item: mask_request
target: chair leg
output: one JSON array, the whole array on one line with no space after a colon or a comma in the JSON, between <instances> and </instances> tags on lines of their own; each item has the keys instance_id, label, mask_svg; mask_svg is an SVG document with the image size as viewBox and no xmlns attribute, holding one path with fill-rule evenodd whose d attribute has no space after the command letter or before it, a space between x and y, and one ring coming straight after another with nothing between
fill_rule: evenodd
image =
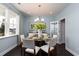
<instances>
[{"instance_id":1,"label":"chair leg","mask_svg":"<svg viewBox=\"0 0 79 59\"><path fill-rule=\"evenodd\" d=\"M22 41L20 44L21 52L21 57L22 55Z\"/></svg>"},{"instance_id":2,"label":"chair leg","mask_svg":"<svg viewBox=\"0 0 79 59\"><path fill-rule=\"evenodd\" d=\"M48 56L50 56L50 47L48 50Z\"/></svg>"},{"instance_id":3,"label":"chair leg","mask_svg":"<svg viewBox=\"0 0 79 59\"><path fill-rule=\"evenodd\" d=\"M56 46L54 50L52 50L52 54L53 56L57 56L57 53Z\"/></svg>"},{"instance_id":4,"label":"chair leg","mask_svg":"<svg viewBox=\"0 0 79 59\"><path fill-rule=\"evenodd\" d=\"M57 48L55 46L55 57L57 54Z\"/></svg>"},{"instance_id":5,"label":"chair leg","mask_svg":"<svg viewBox=\"0 0 79 59\"><path fill-rule=\"evenodd\" d=\"M21 57L22 55L22 47L21 49Z\"/></svg>"},{"instance_id":6,"label":"chair leg","mask_svg":"<svg viewBox=\"0 0 79 59\"><path fill-rule=\"evenodd\" d=\"M24 55L25 57L25 53L24 51Z\"/></svg>"},{"instance_id":7,"label":"chair leg","mask_svg":"<svg viewBox=\"0 0 79 59\"><path fill-rule=\"evenodd\" d=\"M48 56L50 56L50 50L48 53Z\"/></svg>"},{"instance_id":8,"label":"chair leg","mask_svg":"<svg viewBox=\"0 0 79 59\"><path fill-rule=\"evenodd\" d=\"M25 55L25 47L24 49L24 57Z\"/></svg>"}]
</instances>

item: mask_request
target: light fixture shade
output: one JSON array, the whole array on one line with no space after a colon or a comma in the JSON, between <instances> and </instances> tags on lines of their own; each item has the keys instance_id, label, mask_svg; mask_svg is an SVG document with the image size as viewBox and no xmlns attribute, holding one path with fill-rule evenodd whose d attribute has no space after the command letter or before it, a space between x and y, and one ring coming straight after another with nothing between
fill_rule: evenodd
<instances>
[{"instance_id":1,"label":"light fixture shade","mask_svg":"<svg viewBox=\"0 0 79 59\"><path fill-rule=\"evenodd\" d=\"M44 21L44 18L41 19L37 18L33 21L35 22L40 21Z\"/></svg>"},{"instance_id":2,"label":"light fixture shade","mask_svg":"<svg viewBox=\"0 0 79 59\"><path fill-rule=\"evenodd\" d=\"M34 21L34 22L39 21L39 18L36 18Z\"/></svg>"},{"instance_id":3,"label":"light fixture shade","mask_svg":"<svg viewBox=\"0 0 79 59\"><path fill-rule=\"evenodd\" d=\"M42 18L41 21L44 21L44 18Z\"/></svg>"}]
</instances>

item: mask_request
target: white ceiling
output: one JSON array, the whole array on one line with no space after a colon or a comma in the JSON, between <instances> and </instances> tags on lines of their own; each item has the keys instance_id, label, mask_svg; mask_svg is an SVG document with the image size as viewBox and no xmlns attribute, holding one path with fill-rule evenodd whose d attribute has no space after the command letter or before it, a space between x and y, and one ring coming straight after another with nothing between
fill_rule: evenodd
<instances>
[{"instance_id":1,"label":"white ceiling","mask_svg":"<svg viewBox=\"0 0 79 59\"><path fill-rule=\"evenodd\" d=\"M20 10L20 11L30 15L37 16L51 15L54 15L58 13L63 10L64 7L68 5L65 3L22 3L20 4L13 4L16 8ZM37 6L41 5L40 6L40 7Z\"/></svg>"}]
</instances>

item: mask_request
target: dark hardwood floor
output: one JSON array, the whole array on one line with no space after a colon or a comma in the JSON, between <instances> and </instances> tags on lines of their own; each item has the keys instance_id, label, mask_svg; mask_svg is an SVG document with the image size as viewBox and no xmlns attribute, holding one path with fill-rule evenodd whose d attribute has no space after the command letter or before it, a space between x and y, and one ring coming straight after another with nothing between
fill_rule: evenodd
<instances>
[{"instance_id":1,"label":"dark hardwood floor","mask_svg":"<svg viewBox=\"0 0 79 59\"><path fill-rule=\"evenodd\" d=\"M56 51L57 51L56 55L51 54L51 56L74 56L66 50L65 49L65 45L64 44L58 45L57 43L56 47ZM5 56L21 56L21 51L20 47L16 46L18 47L16 47L12 50L4 55ZM37 55L37 56L47 56L48 54L41 50L40 50ZM26 54L26 56L33 56L30 54ZM41 51L41 54L40 53ZM23 56L23 53L22 54ZM54 52L54 54L55 54L55 53ZM40 54L40 55L39 55L39 54Z\"/></svg>"}]
</instances>

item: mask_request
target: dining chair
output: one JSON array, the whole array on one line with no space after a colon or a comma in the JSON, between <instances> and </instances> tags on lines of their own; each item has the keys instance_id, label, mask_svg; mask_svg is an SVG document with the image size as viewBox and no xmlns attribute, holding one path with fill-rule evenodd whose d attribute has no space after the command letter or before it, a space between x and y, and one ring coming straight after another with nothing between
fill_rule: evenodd
<instances>
[{"instance_id":1,"label":"dining chair","mask_svg":"<svg viewBox=\"0 0 79 59\"><path fill-rule=\"evenodd\" d=\"M44 52L48 53L49 56L50 54L50 52L54 50L56 45L56 39L52 39L54 40L50 39L48 44L41 47L41 48Z\"/></svg>"},{"instance_id":2,"label":"dining chair","mask_svg":"<svg viewBox=\"0 0 79 59\"><path fill-rule=\"evenodd\" d=\"M23 46L21 46L25 48L24 51L24 56L25 54L26 53L30 53L34 55L36 55L38 52L40 48L36 46L35 47L35 43L34 40L23 40Z\"/></svg>"},{"instance_id":3,"label":"dining chair","mask_svg":"<svg viewBox=\"0 0 79 59\"><path fill-rule=\"evenodd\" d=\"M20 35L20 42L21 54L22 56L22 49L23 41L25 38L25 36L24 35Z\"/></svg>"}]
</instances>

